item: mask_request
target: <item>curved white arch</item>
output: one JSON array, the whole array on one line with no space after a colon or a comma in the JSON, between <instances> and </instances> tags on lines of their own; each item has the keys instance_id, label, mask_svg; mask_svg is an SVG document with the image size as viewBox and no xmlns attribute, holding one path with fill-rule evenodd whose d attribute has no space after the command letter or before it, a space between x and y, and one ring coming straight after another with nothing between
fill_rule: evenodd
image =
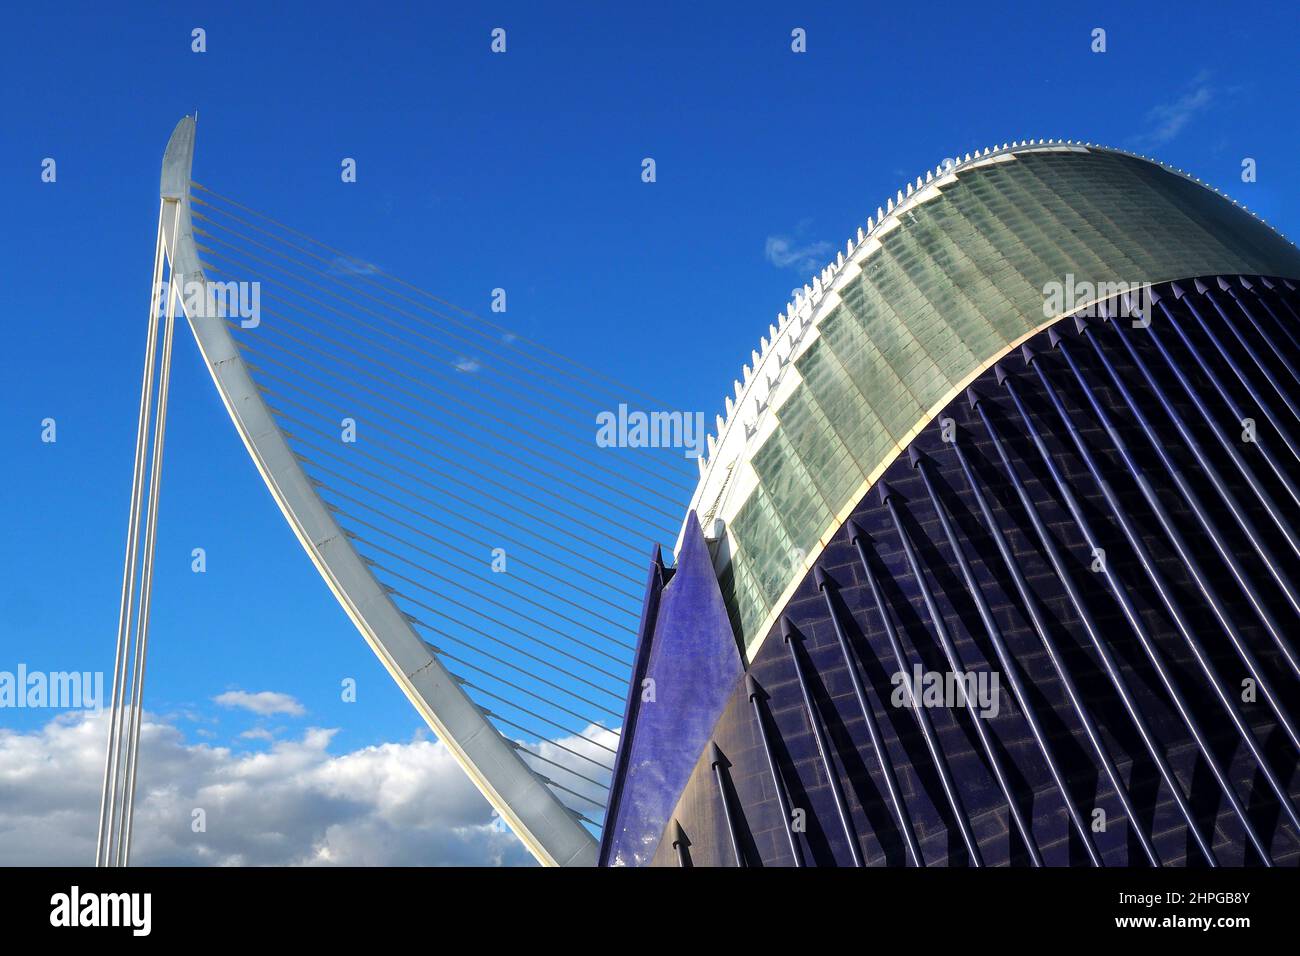
<instances>
[{"instance_id":1,"label":"curved white arch","mask_svg":"<svg viewBox=\"0 0 1300 956\"><path fill-rule=\"evenodd\" d=\"M596 865L596 841L523 760L512 743L500 734L437 659L365 564L314 489L253 383L223 318L188 314L189 325L229 415L278 506L331 591L400 688L461 765L465 772L538 860L545 865ZM180 204L172 281L206 283L192 235L189 188L195 136L195 119L185 116L175 128L164 156L161 184L162 200ZM165 219L165 247L172 249L172 215Z\"/></svg>"}]
</instances>

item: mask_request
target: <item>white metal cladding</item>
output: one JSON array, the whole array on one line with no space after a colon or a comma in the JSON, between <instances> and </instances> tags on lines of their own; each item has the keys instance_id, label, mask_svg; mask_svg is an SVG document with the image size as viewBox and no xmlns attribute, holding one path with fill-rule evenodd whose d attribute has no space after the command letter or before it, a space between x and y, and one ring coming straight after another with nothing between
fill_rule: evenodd
<instances>
[{"instance_id":1,"label":"white metal cladding","mask_svg":"<svg viewBox=\"0 0 1300 956\"><path fill-rule=\"evenodd\" d=\"M188 314L190 327L232 421L279 508L330 589L401 690L459 762L466 773L538 860L547 865L595 865L596 841L482 713L417 634L360 557L317 494L253 384L223 318ZM193 238L189 205L189 185L195 135L194 119L186 116L174 130L164 158L161 187L162 197L181 202L173 281L206 283ZM169 219L167 245L171 244Z\"/></svg>"}]
</instances>

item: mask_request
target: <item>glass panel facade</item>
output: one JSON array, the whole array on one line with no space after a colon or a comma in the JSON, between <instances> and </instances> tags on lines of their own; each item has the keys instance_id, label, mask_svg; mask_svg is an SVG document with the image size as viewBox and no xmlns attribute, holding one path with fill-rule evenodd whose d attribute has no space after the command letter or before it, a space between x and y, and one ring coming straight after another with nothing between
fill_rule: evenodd
<instances>
[{"instance_id":1,"label":"glass panel facade","mask_svg":"<svg viewBox=\"0 0 1300 956\"><path fill-rule=\"evenodd\" d=\"M1043 310L1048 283L1153 283L1204 274L1243 273L1300 277L1300 252L1259 221L1206 188L1139 158L1095 150L1086 152L1015 152L1016 160L964 168L938 199L910 206L900 213L900 226L889 233L818 324L818 336L795 362L802 381L775 414L778 425L749 457L759 482L729 523L733 561L720 578L741 642L752 648L770 614L841 513L854 504L864 482L878 473L930 414L982 368L1049 320Z\"/></svg>"}]
</instances>

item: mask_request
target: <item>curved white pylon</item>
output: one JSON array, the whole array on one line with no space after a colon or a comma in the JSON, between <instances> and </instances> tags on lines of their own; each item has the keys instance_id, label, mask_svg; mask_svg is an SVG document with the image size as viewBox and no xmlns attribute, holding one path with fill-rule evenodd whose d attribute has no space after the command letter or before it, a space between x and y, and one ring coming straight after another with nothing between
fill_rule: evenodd
<instances>
[{"instance_id":1,"label":"curved white pylon","mask_svg":"<svg viewBox=\"0 0 1300 956\"><path fill-rule=\"evenodd\" d=\"M283 514L332 592L408 699L534 856L545 865L595 865L596 842L538 775L526 765L513 745L493 727L420 637L371 572L315 491L254 385L222 317L191 314L187 304L189 324L222 399L248 451ZM206 284L191 230L189 187L195 135L194 119L186 116L175 128L163 159L161 197L181 202L172 272L174 282ZM173 249L168 223L165 245Z\"/></svg>"}]
</instances>

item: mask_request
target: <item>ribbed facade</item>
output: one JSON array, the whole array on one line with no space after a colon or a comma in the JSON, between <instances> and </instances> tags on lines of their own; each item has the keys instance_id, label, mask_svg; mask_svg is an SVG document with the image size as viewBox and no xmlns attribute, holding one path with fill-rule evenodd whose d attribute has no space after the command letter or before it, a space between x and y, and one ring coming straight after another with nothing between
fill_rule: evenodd
<instances>
[{"instance_id":1,"label":"ribbed facade","mask_svg":"<svg viewBox=\"0 0 1300 956\"><path fill-rule=\"evenodd\" d=\"M736 629L750 650L785 600L790 586L865 490L953 395L1001 354L1070 310L1053 309L1046 287L1072 283L1136 285L1215 274L1300 275L1300 253L1249 213L1187 178L1143 159L1096 148L1059 146L1009 149L973 160L905 195L837 267L832 265L772 338L747 374L724 429L744 430L745 441L719 444L694 506L706 530L717 517L725 519L725 548L718 563L722 586Z\"/></svg>"},{"instance_id":2,"label":"ribbed facade","mask_svg":"<svg viewBox=\"0 0 1300 956\"><path fill-rule=\"evenodd\" d=\"M899 668L887 629L892 627L904 653L904 670L950 671L922 583L966 671L1001 672L1001 708L984 726L1036 849L1046 864L1088 864L1090 860L999 659L960 563L967 564L1073 800L1105 865L1145 865L1145 852L1061 679L1070 678L1137 816L1137 825L1162 864L1204 863L1204 856L1091 640L1094 632L1105 646L1218 863L1258 863L1243 826L1147 655L1106 574L1092 571L1094 545L1105 549L1107 563L1266 850L1277 864L1300 859L1296 832L1160 596L1098 484L1110 485L1167 591L1276 777L1294 801L1298 751L1267 702L1240 703L1240 684L1250 673L1168 535L1162 529L1090 402L1095 400L1172 519L1284 714L1297 711L1296 674L1211 542L1207 527L1223 538L1294 656L1295 610L1215 488L1207 468L1215 468L1287 583L1300 581L1296 552L1172 373L1178 366L1198 393L1222 409L1210 373L1235 397L1246 393L1204 335L1188 337L1211 364L1204 370L1169 329L1158 335L1172 366L1149 333L1094 322L1082 335L1071 328L1054 349L1046 332L1029 343L1036 369L1016 353L975 383L976 409L965 394L941 413L955 424L955 442L945 441L937 420L885 474L888 502L874 489L824 553L816 571L801 582L782 619L793 641L772 634L748 670L755 683L737 682L711 737L725 759L728 799L745 864L789 865L795 860L768 757L770 750L791 809L804 808L808 829L794 840L805 865L853 864L832 780L838 782L852 836L865 863L910 863L882 766L849 672L855 668L924 864L970 864L956 820L962 814L985 864L1029 863L1026 847L966 709L929 708L933 737L958 795L954 807L913 711L890 705ZM736 864L716 772L706 750L673 809L696 865ZM1129 403L1114 386L1104 355L1206 511L1200 516L1180 494ZM1255 457L1249 470L1294 536L1296 510L1284 483ZM1074 445L1047 388L1052 388L1093 459L1095 475ZM1067 567L1073 595L1056 572L1029 507ZM1032 441L1013 392L1051 454L1055 476ZM653 856L655 864L677 864L670 827ZM1180 438L1165 403L1198 441L1204 460ZM1261 443L1287 454L1266 418L1260 416ZM1071 492L1092 536L1072 514L1056 476ZM943 507L962 553L954 552L938 515ZM807 705L793 654L798 652L813 711ZM1293 486L1300 478L1293 456L1283 471ZM1263 393L1269 387L1257 368L1248 380ZM1107 828L1091 832L1097 808L1105 812ZM1062 346L1082 374L1087 389L1064 359ZM915 555L919 577L905 552L904 533ZM1187 307L1171 303L1181 322L1190 318ZM1150 387L1135 356L1158 384Z\"/></svg>"},{"instance_id":3,"label":"ribbed facade","mask_svg":"<svg viewBox=\"0 0 1300 956\"><path fill-rule=\"evenodd\" d=\"M1053 150L967 170L948 194L908 211L852 279L828 284L812 341L792 353L798 383L773 389L770 421L748 426L743 461L757 476L723 525L711 523L726 508L707 470L672 571L655 566L601 856L608 865L1220 865L1300 862L1300 731L1300 520L1300 261L1294 248L1230 202L1167 170L1121 154ZM1102 294L1044 321L1044 285L1067 274L1132 282L1150 296L1145 320L1128 294ZM947 697L912 706L908 695L962 674L978 700ZM638 691L667 683L668 697Z\"/></svg>"}]
</instances>

